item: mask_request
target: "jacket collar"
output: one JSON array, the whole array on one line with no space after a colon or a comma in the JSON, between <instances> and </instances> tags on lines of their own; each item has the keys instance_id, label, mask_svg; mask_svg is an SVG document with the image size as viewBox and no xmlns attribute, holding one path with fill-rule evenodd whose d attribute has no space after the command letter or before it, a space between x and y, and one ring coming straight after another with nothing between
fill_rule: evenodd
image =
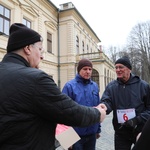
<instances>
[{"instance_id":1,"label":"jacket collar","mask_svg":"<svg viewBox=\"0 0 150 150\"><path fill-rule=\"evenodd\" d=\"M10 62L23 65L29 67L30 67L30 64L21 56L15 53L7 53L4 57L2 61L3 62Z\"/></svg>"},{"instance_id":2,"label":"jacket collar","mask_svg":"<svg viewBox=\"0 0 150 150\"><path fill-rule=\"evenodd\" d=\"M89 84L93 83L91 79L86 79L82 78L79 74L76 74L75 80L76 78L77 82L80 82L86 84L88 84L91 83Z\"/></svg>"},{"instance_id":3,"label":"jacket collar","mask_svg":"<svg viewBox=\"0 0 150 150\"><path fill-rule=\"evenodd\" d=\"M125 83L120 80L117 78L117 81L121 84L132 84L137 82L141 79L139 77L131 73L130 72L130 77L128 81Z\"/></svg>"}]
</instances>

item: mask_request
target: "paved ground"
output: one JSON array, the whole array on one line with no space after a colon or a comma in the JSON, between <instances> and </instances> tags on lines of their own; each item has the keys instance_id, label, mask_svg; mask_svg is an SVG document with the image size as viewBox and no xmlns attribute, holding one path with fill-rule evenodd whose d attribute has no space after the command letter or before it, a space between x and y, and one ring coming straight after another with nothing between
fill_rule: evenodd
<instances>
[{"instance_id":1,"label":"paved ground","mask_svg":"<svg viewBox=\"0 0 150 150\"><path fill-rule=\"evenodd\" d=\"M102 129L101 136L97 141L96 150L114 150L114 131L112 125L112 114L108 114L110 115L107 115L103 123L102 124Z\"/></svg>"}]
</instances>

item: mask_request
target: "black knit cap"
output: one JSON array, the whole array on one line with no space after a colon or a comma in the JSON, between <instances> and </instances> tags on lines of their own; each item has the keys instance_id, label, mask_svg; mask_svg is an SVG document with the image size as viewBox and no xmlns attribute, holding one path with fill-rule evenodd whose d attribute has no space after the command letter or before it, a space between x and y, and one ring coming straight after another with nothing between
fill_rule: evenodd
<instances>
[{"instance_id":1,"label":"black knit cap","mask_svg":"<svg viewBox=\"0 0 150 150\"><path fill-rule=\"evenodd\" d=\"M7 47L7 53L17 50L26 46L34 43L40 41L42 41L42 38L40 34L24 25L20 23L15 23L11 25L9 32L9 37Z\"/></svg>"},{"instance_id":2,"label":"black knit cap","mask_svg":"<svg viewBox=\"0 0 150 150\"><path fill-rule=\"evenodd\" d=\"M119 59L114 63L117 64L122 64L131 70L132 70L132 66L128 57L127 56L123 56L123 57Z\"/></svg>"},{"instance_id":3,"label":"black knit cap","mask_svg":"<svg viewBox=\"0 0 150 150\"><path fill-rule=\"evenodd\" d=\"M88 66L92 68L93 68L92 62L88 59L84 58L80 60L77 67L78 74L82 68L86 66Z\"/></svg>"}]
</instances>

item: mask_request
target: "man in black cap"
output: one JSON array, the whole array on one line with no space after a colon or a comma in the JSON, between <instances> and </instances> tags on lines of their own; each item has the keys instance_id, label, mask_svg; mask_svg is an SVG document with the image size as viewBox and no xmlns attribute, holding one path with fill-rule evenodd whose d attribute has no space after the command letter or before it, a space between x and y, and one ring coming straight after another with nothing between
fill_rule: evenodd
<instances>
[{"instance_id":1,"label":"man in black cap","mask_svg":"<svg viewBox=\"0 0 150 150\"><path fill-rule=\"evenodd\" d=\"M93 67L92 63L89 59L83 58L78 63L77 69L77 73L74 79L71 80L66 83L62 91L62 92L66 94L73 99L73 100L81 105L93 107L97 106L100 102L99 89L97 83L91 80L91 78ZM71 147L74 150L95 150L96 143L96 139L100 137L101 128L99 123L84 128L78 127L74 127L75 131L77 132L81 139Z\"/></svg>"},{"instance_id":2,"label":"man in black cap","mask_svg":"<svg viewBox=\"0 0 150 150\"><path fill-rule=\"evenodd\" d=\"M82 106L75 103L72 99L61 92L51 77L47 74L38 68L40 62L43 58L42 52L43 54L42 38L37 32L29 28L22 24L18 23L11 24L7 48L7 53L0 64L0 150L55 150L55 130L57 123L63 124L71 126L79 126L83 127L91 125L97 123L101 122L105 117L105 107L97 106L94 108Z\"/></svg>"},{"instance_id":3,"label":"man in black cap","mask_svg":"<svg viewBox=\"0 0 150 150\"><path fill-rule=\"evenodd\" d=\"M117 79L109 83L106 88L102 96L101 101L102 103L106 105L107 109L107 114L108 114L113 111L113 125L115 132L114 138L115 142L115 150L130 150L132 145L136 142L136 137L141 131L146 121L150 116L150 88L148 83L142 80L137 76L131 73L132 67L132 66L128 57L124 56L116 61L115 64L115 68L117 76Z\"/></svg>"}]
</instances>

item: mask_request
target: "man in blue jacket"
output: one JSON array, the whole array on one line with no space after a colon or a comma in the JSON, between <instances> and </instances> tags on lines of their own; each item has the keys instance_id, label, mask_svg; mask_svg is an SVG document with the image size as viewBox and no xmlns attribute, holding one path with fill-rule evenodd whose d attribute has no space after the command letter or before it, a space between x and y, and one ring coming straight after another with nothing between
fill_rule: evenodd
<instances>
[{"instance_id":1,"label":"man in blue jacket","mask_svg":"<svg viewBox=\"0 0 150 150\"><path fill-rule=\"evenodd\" d=\"M109 114L112 110L113 112L113 125L115 132L115 137L114 135L115 143L115 150L130 150L132 145L133 144L134 144L136 140L136 136L140 133L146 121L150 116L150 88L148 83L141 79L137 76L131 73L132 67L132 66L128 57L124 56L116 61L115 64L115 68L117 76L117 79L109 83L106 88L102 96L101 101L101 102L105 104L107 108L107 114Z\"/></svg>"},{"instance_id":2,"label":"man in blue jacket","mask_svg":"<svg viewBox=\"0 0 150 150\"><path fill-rule=\"evenodd\" d=\"M62 92L66 94L70 97L76 102L81 105L93 107L97 106L100 102L99 91L98 85L94 82L91 79L92 72L93 66L91 61L87 59L84 58L79 61L77 68L78 73L74 79L66 83L62 91ZM76 143L72 146L73 150L95 150L96 140L96 139L100 137L100 131L101 131L99 123L83 128L79 127L74 127L75 131L77 132L81 139Z\"/></svg>"}]
</instances>

